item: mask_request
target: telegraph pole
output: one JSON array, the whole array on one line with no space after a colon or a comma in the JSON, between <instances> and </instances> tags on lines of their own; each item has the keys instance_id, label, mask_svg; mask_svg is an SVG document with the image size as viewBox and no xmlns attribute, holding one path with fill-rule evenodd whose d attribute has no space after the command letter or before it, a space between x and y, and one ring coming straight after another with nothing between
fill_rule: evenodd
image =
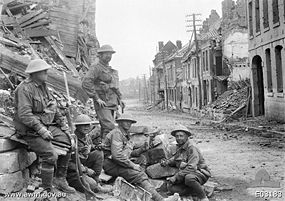
<instances>
[{"instance_id":1,"label":"telegraph pole","mask_svg":"<svg viewBox=\"0 0 285 201\"><path fill-rule=\"evenodd\" d=\"M193 27L193 30L189 30L194 32L194 38L196 50L195 52L197 63L197 67L198 85L198 89L199 93L198 100L199 98L198 107L200 110L202 107L202 86L201 79L200 68L199 51L199 45L197 37L197 33L196 26L202 26L195 23L202 20L197 20L196 17L197 16L202 15L200 14L192 14L190 15L185 16L188 17L192 17L192 20L185 20L188 22L192 22L192 25L186 26L189 27Z\"/></svg>"},{"instance_id":2,"label":"telegraph pole","mask_svg":"<svg viewBox=\"0 0 285 201\"><path fill-rule=\"evenodd\" d=\"M168 107L168 92L167 87L168 89L167 77L167 73L164 60L165 59L164 56L164 52L162 52L162 61L164 72L165 89L165 106L168 112L169 108Z\"/></svg>"}]
</instances>

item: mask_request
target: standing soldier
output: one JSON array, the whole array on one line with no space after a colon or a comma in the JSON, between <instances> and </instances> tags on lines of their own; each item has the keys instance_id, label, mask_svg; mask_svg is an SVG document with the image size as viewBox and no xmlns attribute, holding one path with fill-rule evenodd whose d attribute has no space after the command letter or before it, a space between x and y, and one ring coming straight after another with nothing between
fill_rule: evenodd
<instances>
[{"instance_id":1,"label":"standing soldier","mask_svg":"<svg viewBox=\"0 0 285 201\"><path fill-rule=\"evenodd\" d=\"M35 152L42 161L41 172L42 186L44 191L51 192L52 190L52 182L59 189L68 193L75 193L75 189L69 186L66 180L66 175L68 163L71 154L70 152L65 155L58 156L51 142L51 140L70 146L71 146L71 142L69 136L66 123L65 118L59 110L56 103L53 99L47 88L46 83L48 77L47 70L52 67L43 60L37 59L31 61L26 69L25 73L29 74L29 77L20 84L15 91L15 103L16 111L14 121L18 136L22 137L27 143L30 149ZM54 172L54 167L56 167L55 178L53 181Z\"/></svg>"},{"instance_id":2,"label":"standing soldier","mask_svg":"<svg viewBox=\"0 0 285 201\"><path fill-rule=\"evenodd\" d=\"M147 175L142 169L139 164L134 163L129 159L132 154L133 150L133 144L130 140L129 130L132 124L137 122L130 117L124 114L116 120L119 126L113 130L106 136L105 143L105 152L104 169L107 174L116 177L122 177L126 180L132 184L135 184L140 186L151 193L153 201L177 201L180 197L176 195L172 197L167 198L163 198L155 189L150 182Z\"/></svg>"},{"instance_id":3,"label":"standing soldier","mask_svg":"<svg viewBox=\"0 0 285 201\"><path fill-rule=\"evenodd\" d=\"M109 64L111 60L112 56L115 52L110 45L104 45L98 49L99 62L91 66L89 71L88 71L83 79L82 83L82 87L86 92L90 98L93 98L95 110L97 114L101 127L101 136L104 140L105 137L111 130L115 128L114 120L115 120L114 116L118 109L118 105L124 107L124 103L121 100L122 96L119 90L119 84L118 71L113 69Z\"/></svg>"}]
</instances>

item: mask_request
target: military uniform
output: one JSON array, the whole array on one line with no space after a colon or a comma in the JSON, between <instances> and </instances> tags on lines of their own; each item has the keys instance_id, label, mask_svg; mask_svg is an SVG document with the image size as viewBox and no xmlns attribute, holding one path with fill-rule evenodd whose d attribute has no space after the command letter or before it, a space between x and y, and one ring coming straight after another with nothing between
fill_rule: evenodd
<instances>
[{"instance_id":1,"label":"military uniform","mask_svg":"<svg viewBox=\"0 0 285 201\"><path fill-rule=\"evenodd\" d=\"M104 161L103 151L97 150L92 150L93 144L88 134L85 138L78 136L84 136L79 134L79 131L75 130L75 133L78 137L78 146L77 148L81 163L84 165L83 170L87 170L85 171L84 172L85 178L90 185L90 186L92 190L96 190L97 185L98 186L97 182L99 181L99 176L103 167L103 159ZM78 190L82 192L84 191L77 176L77 171L75 154L72 154L71 159L68 166L67 176L67 180L70 185L71 186ZM92 175L88 175L86 171L87 171L88 168L92 169L95 173Z\"/></svg>"},{"instance_id":2,"label":"military uniform","mask_svg":"<svg viewBox=\"0 0 285 201\"><path fill-rule=\"evenodd\" d=\"M148 180L148 176L142 171L134 169L135 163L130 160L133 150L133 144L130 140L127 133L120 127L113 130L106 136L105 143L105 151L104 169L106 173L112 176L118 177L118 176L122 177L132 184L140 184L143 180Z\"/></svg>"},{"instance_id":3,"label":"military uniform","mask_svg":"<svg viewBox=\"0 0 285 201\"><path fill-rule=\"evenodd\" d=\"M92 65L90 69L86 74L82 82L82 87L86 92L90 98L93 98L95 110L97 114L101 127L101 134L104 139L106 135L110 131L115 128L114 119L114 115L118 108L119 102L121 99L121 94L119 90L119 84L118 71L114 70L109 66L107 66L101 62ZM106 107L100 107L97 102L99 98L106 102ZM102 82L107 85L102 87Z\"/></svg>"},{"instance_id":4,"label":"military uniform","mask_svg":"<svg viewBox=\"0 0 285 201\"><path fill-rule=\"evenodd\" d=\"M172 159L168 163L168 165L179 168L179 172L174 175L174 181L169 187L170 192L179 192L180 194L184 194L191 193L192 195L196 193L195 190L191 191L192 186L193 182L197 182L202 185L209 179L210 173L203 157L199 149L192 144L188 139L186 143L181 146L177 146L177 151ZM182 168L180 166L182 162L188 164Z\"/></svg>"},{"instance_id":5,"label":"military uniform","mask_svg":"<svg viewBox=\"0 0 285 201\"><path fill-rule=\"evenodd\" d=\"M45 84L40 85L31 79L29 77L19 85L15 91L15 107L16 111L14 121L18 136L24 139L28 144L31 150L35 152L42 161L41 178L42 176L42 185L47 188L51 188L54 170L54 166L56 166L56 171L55 176L58 178L64 178L65 183L65 179L68 162L70 158L70 154L58 156L51 142L51 141L46 140L38 133L42 129L48 129L51 133L54 140L70 146L71 142L66 132L60 129L66 127L63 113L57 108L57 104L52 98Z\"/></svg>"}]
</instances>

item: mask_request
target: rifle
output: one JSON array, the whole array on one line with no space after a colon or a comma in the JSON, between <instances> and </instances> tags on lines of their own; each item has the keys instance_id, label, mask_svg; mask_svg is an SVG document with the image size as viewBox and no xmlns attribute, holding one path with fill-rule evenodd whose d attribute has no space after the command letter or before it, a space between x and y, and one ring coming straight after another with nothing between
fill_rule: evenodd
<instances>
[{"instance_id":1,"label":"rifle","mask_svg":"<svg viewBox=\"0 0 285 201\"><path fill-rule=\"evenodd\" d=\"M66 115L68 123L70 129L71 137L74 141L75 145L75 154L77 170L77 174L80 184L84 190L84 195L85 193L86 200L97 201L96 197L97 197L95 193L91 190L89 185L83 177L83 173L82 166L79 156L78 151L78 141L77 137L74 133L74 125L72 122L70 110L71 101L70 100L69 89L67 79L65 72L63 72L66 90L67 98L67 115Z\"/></svg>"}]
</instances>

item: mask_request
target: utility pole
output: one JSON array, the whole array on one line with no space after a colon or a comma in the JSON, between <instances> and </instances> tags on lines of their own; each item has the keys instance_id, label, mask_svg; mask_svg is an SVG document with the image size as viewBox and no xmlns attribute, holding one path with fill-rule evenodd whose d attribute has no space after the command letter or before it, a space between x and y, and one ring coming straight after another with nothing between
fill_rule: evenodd
<instances>
[{"instance_id":1,"label":"utility pole","mask_svg":"<svg viewBox=\"0 0 285 201\"><path fill-rule=\"evenodd\" d=\"M150 102L152 105L153 101L152 86L152 79L151 68L149 65L149 77L150 75L149 80L149 84L150 98Z\"/></svg>"},{"instance_id":2,"label":"utility pole","mask_svg":"<svg viewBox=\"0 0 285 201\"><path fill-rule=\"evenodd\" d=\"M144 89L145 93L144 100L146 100L147 104L149 100L148 91L147 83L146 78L146 74L144 74Z\"/></svg>"},{"instance_id":3,"label":"utility pole","mask_svg":"<svg viewBox=\"0 0 285 201\"><path fill-rule=\"evenodd\" d=\"M163 50L162 55L162 61L164 73L165 90L165 107L167 110L167 111L169 110L168 105L168 88L167 77L167 73L164 60L165 60L164 53L165 53Z\"/></svg>"},{"instance_id":4,"label":"utility pole","mask_svg":"<svg viewBox=\"0 0 285 201\"><path fill-rule=\"evenodd\" d=\"M194 32L194 38L196 50L195 52L197 63L197 68L198 86L199 95L198 97L199 101L198 102L198 108L201 109L202 107L202 86L201 79L200 68L199 51L199 46L197 37L197 33L196 26L202 26L195 23L198 21L202 21L196 19L196 15L197 16L202 14L193 14L185 16L188 17L192 17L192 20L186 20L186 22L192 22L192 25L188 25L187 27L193 27L193 30L189 30Z\"/></svg>"},{"instance_id":5,"label":"utility pole","mask_svg":"<svg viewBox=\"0 0 285 201\"><path fill-rule=\"evenodd\" d=\"M141 89L140 78L138 76L138 80L139 90L139 101L141 101Z\"/></svg>"}]
</instances>

